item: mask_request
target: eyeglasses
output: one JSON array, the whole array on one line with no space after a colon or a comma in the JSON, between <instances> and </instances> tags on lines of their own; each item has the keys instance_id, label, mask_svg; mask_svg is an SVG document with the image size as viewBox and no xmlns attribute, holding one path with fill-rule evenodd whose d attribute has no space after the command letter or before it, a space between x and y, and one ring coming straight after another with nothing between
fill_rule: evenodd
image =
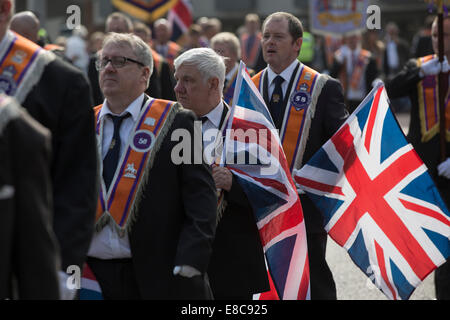
<instances>
[{"instance_id":1,"label":"eyeglasses","mask_svg":"<svg viewBox=\"0 0 450 320\"><path fill-rule=\"evenodd\" d=\"M127 61L129 61L137 64L141 66L145 66L144 64L140 62L130 58L119 56L115 56L117 57L105 58L96 60L95 65L97 71L101 71L102 70L107 66L110 61L112 65L115 69L116 69L124 67Z\"/></svg>"}]
</instances>

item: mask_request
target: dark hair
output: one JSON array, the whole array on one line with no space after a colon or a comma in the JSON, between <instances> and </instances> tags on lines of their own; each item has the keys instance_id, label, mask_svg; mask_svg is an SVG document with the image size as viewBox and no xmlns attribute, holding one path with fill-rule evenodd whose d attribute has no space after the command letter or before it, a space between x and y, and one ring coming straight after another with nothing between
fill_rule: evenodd
<instances>
[{"instance_id":1,"label":"dark hair","mask_svg":"<svg viewBox=\"0 0 450 320\"><path fill-rule=\"evenodd\" d=\"M264 30L266 23L271 19L280 20L285 18L288 22L288 30L294 41L300 38L302 38L303 34L303 27L301 22L298 18L291 14L286 12L277 12L270 14L264 21L262 29Z\"/></svg>"}]
</instances>

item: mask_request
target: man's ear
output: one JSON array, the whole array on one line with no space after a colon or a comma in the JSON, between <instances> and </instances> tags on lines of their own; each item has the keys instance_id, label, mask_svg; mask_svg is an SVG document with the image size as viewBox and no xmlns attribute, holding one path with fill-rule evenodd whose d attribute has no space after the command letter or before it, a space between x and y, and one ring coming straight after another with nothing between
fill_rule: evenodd
<instances>
[{"instance_id":1,"label":"man's ear","mask_svg":"<svg viewBox=\"0 0 450 320\"><path fill-rule=\"evenodd\" d=\"M150 68L147 66L143 68L143 72L142 74L143 80L147 82L150 78L151 76L150 72Z\"/></svg>"},{"instance_id":2,"label":"man's ear","mask_svg":"<svg viewBox=\"0 0 450 320\"><path fill-rule=\"evenodd\" d=\"M213 77L208 80L208 85L209 89L218 89L219 83L219 79L217 77Z\"/></svg>"}]
</instances>

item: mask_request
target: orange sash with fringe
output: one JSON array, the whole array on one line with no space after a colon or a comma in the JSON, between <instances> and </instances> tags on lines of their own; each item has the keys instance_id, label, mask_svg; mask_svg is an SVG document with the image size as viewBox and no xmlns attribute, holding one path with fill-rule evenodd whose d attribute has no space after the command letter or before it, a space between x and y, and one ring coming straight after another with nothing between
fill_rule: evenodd
<instances>
[{"instance_id":1,"label":"orange sash with fringe","mask_svg":"<svg viewBox=\"0 0 450 320\"><path fill-rule=\"evenodd\" d=\"M438 75L433 76L427 76L420 81L417 85L418 101L420 123L422 138L422 142L426 142L433 138L437 134L439 133L439 121L440 117L438 103L439 98ZM450 93L448 90L445 100L446 136L446 140L450 142ZM422 57L417 59L417 66L420 67L424 63L434 58L436 55L428 55L430 56Z\"/></svg>"},{"instance_id":2,"label":"orange sash with fringe","mask_svg":"<svg viewBox=\"0 0 450 320\"><path fill-rule=\"evenodd\" d=\"M155 150L165 134L160 134L164 129L171 125L172 113L178 110L176 102L150 98L145 104L141 111L137 122L128 141L126 150L122 155L117 167L114 177L108 190L105 190L105 185L102 178L99 196L96 218L96 229L100 230L112 219L113 219L121 237L131 225L136 210L135 206L143 185L147 179L146 174L150 168L149 165L155 155ZM102 141L103 123L99 118L100 112L102 105L95 107L96 121L96 130L98 141Z\"/></svg>"}]
</instances>

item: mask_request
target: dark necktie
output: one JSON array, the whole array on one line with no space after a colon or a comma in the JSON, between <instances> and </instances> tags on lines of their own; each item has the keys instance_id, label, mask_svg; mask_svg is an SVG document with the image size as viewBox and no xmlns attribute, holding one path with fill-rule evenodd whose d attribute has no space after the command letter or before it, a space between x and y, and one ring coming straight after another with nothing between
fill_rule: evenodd
<instances>
[{"instance_id":1,"label":"dark necktie","mask_svg":"<svg viewBox=\"0 0 450 320\"><path fill-rule=\"evenodd\" d=\"M283 103L284 102L283 95L282 86L281 86L284 81L284 80L281 76L277 75L274 79L273 82L275 83L275 87L269 104L269 110L271 114L276 128L280 129L281 122L281 118L283 113L284 108Z\"/></svg>"},{"instance_id":2,"label":"dark necktie","mask_svg":"<svg viewBox=\"0 0 450 320\"><path fill-rule=\"evenodd\" d=\"M208 120L208 117L204 116L203 116L198 119L202 121L202 125L203 124Z\"/></svg>"},{"instance_id":3,"label":"dark necktie","mask_svg":"<svg viewBox=\"0 0 450 320\"><path fill-rule=\"evenodd\" d=\"M114 131L113 136L108 152L105 157L103 161L103 176L106 188L107 191L113 179L118 163L120 156L121 141L120 136L120 127L124 119L130 116L128 112L127 114L120 116L116 116L110 115L113 122L114 127Z\"/></svg>"}]
</instances>

